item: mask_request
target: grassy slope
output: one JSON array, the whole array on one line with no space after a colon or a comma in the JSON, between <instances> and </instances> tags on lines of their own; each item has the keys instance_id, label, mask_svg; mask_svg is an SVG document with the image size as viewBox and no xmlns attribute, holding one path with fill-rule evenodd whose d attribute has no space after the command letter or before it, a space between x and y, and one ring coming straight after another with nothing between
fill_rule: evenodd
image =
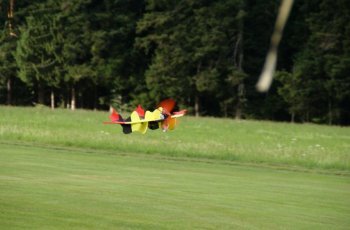
<instances>
[{"instance_id":1,"label":"grassy slope","mask_svg":"<svg viewBox=\"0 0 350 230\"><path fill-rule=\"evenodd\" d=\"M137 134L125 135L121 133L121 127L112 125L102 125L102 121L108 120L108 112L98 112L57 110L53 112L47 109L20 108L0 107L0 142L26 142L62 146L71 146L94 149L100 149L134 153L159 154L167 156L188 157L257 163L263 163L314 168L332 169L350 171L350 128L332 127L326 126L250 121L236 121L228 119L200 118L186 117L179 119L180 124L174 132L163 133L158 130L149 132L145 135Z\"/></svg>"},{"instance_id":2,"label":"grassy slope","mask_svg":"<svg viewBox=\"0 0 350 230\"><path fill-rule=\"evenodd\" d=\"M2 229L215 229L347 229L350 225L350 182L348 176L341 176L280 170L267 167L253 167L241 165L228 165L216 160L210 163L166 159L160 156L149 156L137 154L119 154L97 150L89 151L66 148L25 146L2 143L0 147L0 225Z\"/></svg>"}]
</instances>

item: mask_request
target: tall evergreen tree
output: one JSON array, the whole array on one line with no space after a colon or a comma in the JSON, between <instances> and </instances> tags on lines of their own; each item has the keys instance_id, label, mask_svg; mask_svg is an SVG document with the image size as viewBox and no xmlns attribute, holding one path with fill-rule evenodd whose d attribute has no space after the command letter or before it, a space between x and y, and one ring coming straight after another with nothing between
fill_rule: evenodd
<instances>
[{"instance_id":1,"label":"tall evergreen tree","mask_svg":"<svg viewBox=\"0 0 350 230\"><path fill-rule=\"evenodd\" d=\"M95 82L99 89L105 91L95 96L105 103L112 104L119 107L124 101L131 101L135 96L135 91L140 82L138 82L143 74L142 61L134 47L134 41L136 30L136 22L142 15L144 7L143 1L136 0L130 1L122 0L124 1L94 1L92 11L89 15L93 15L90 20L91 38L91 52L92 56L91 60L91 64L96 73ZM123 97L122 101L118 100Z\"/></svg>"},{"instance_id":2,"label":"tall evergreen tree","mask_svg":"<svg viewBox=\"0 0 350 230\"><path fill-rule=\"evenodd\" d=\"M0 67L0 91L6 92L6 104L11 105L12 103L12 93L13 81L15 76L16 68L16 64L13 57L12 53L15 47L16 39L16 35L13 23L14 15L14 2L8 1L2 1L0 4L0 24L2 27L0 33L0 63L2 64ZM1 98L1 92L0 95Z\"/></svg>"},{"instance_id":3,"label":"tall evergreen tree","mask_svg":"<svg viewBox=\"0 0 350 230\"><path fill-rule=\"evenodd\" d=\"M223 91L223 87L225 80L229 75L230 70L236 68L235 72L240 71L233 58L235 50L235 46L241 38L239 35L240 7L241 1L226 0L221 2L203 1L190 2L186 1L182 1L175 3L171 1L160 2L148 1L148 8L149 12L145 14L143 19L138 23L138 31L141 36L138 40L138 45L143 48L148 52L154 52L155 56L146 74L147 83L151 93L151 97L158 99L163 96L169 96L183 98L188 98L194 102L195 115L199 115L200 98L214 98ZM231 79L238 75L230 74ZM237 15L237 17L232 17L232 14ZM217 104L219 100L215 100Z\"/></svg>"},{"instance_id":4,"label":"tall evergreen tree","mask_svg":"<svg viewBox=\"0 0 350 230\"><path fill-rule=\"evenodd\" d=\"M0 36L0 44L1 42L0 51L0 63L2 64L0 67L0 90L4 92L6 92L6 104L10 106L13 102L13 89L12 91L13 86L13 82L15 78L16 74L16 63L12 54L16 47L16 38L9 36L8 31L6 30L2 30Z\"/></svg>"},{"instance_id":5,"label":"tall evergreen tree","mask_svg":"<svg viewBox=\"0 0 350 230\"><path fill-rule=\"evenodd\" d=\"M91 62L91 31L89 27L89 16L88 11L91 1L89 0L81 0L73 2L69 1L62 2L60 8L61 6L62 11L59 18L61 28L60 29L60 33L62 37L63 44L62 51L62 56L64 80L64 88L68 91L64 103L68 107L75 111L77 104L78 89L81 83L85 79L89 79L95 75L95 71L92 69Z\"/></svg>"},{"instance_id":6,"label":"tall evergreen tree","mask_svg":"<svg viewBox=\"0 0 350 230\"><path fill-rule=\"evenodd\" d=\"M349 19L350 7L349 2L340 0L336 1L324 0L320 2L314 2L312 6L305 2L303 7L308 7L313 10L306 17L307 27L310 32L304 47L297 54L294 63L293 74L289 76L295 79L289 80L284 77L281 78L283 85L280 91L284 98L289 97L283 94L287 91L283 90L289 88L290 94L294 95L294 99L299 98L298 100L288 101L293 104L291 108L295 113L302 117L302 120L333 123L343 123L341 118L349 114L349 110L343 105L350 100L349 93L350 79L348 78L349 68L349 38L348 34L350 18ZM296 84L289 84L288 82L299 82ZM293 108L299 108L298 111Z\"/></svg>"},{"instance_id":7,"label":"tall evergreen tree","mask_svg":"<svg viewBox=\"0 0 350 230\"><path fill-rule=\"evenodd\" d=\"M56 53L60 45L56 37L58 31L57 22L55 18L55 14L52 13L58 10L51 5L43 3L32 4L33 10L30 15L25 17L26 24L19 27L20 35L17 45L15 56L16 61L19 69L18 74L22 81L26 82L28 86L32 87L37 91L38 101L39 104L45 104L45 88L50 88L51 96L53 93L53 89L58 86L60 80L56 66L57 67L61 63L60 53ZM54 99L52 95L50 100ZM54 106L52 101L50 105Z\"/></svg>"}]
</instances>

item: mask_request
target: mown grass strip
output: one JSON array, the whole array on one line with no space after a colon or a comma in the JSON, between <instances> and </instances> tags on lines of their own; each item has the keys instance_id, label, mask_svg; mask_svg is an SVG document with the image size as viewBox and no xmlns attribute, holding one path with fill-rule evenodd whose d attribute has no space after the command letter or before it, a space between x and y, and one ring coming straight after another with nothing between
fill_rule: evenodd
<instances>
[{"instance_id":1,"label":"mown grass strip","mask_svg":"<svg viewBox=\"0 0 350 230\"><path fill-rule=\"evenodd\" d=\"M289 165L274 163L261 163L245 162L226 160L222 160L202 158L184 157L176 157L158 154L147 154L128 152L118 152L114 150L102 149L95 149L61 146L49 145L45 144L29 142L5 141L0 141L0 145L12 146L14 148L20 147L37 148L49 150L58 152L63 151L70 151L79 153L94 154L98 154L111 155L121 157L127 156L140 158L140 160L145 159L150 159L170 161L179 162L187 162L225 165L240 166L255 167L264 168L268 168L276 170L289 171L322 174L326 174L342 176L350 176L350 171L333 169L311 168L302 167L297 165Z\"/></svg>"}]
</instances>

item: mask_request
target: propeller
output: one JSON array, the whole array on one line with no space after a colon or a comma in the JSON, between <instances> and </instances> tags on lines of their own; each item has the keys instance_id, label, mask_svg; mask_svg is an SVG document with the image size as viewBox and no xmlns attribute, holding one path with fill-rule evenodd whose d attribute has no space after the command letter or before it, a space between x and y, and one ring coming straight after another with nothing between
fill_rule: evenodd
<instances>
[{"instance_id":1,"label":"propeller","mask_svg":"<svg viewBox=\"0 0 350 230\"><path fill-rule=\"evenodd\" d=\"M176 120L175 118L171 118L171 113L175 106L176 102L172 99L166 99L162 101L157 105L157 108L162 107L163 109L162 113L163 113L169 116L163 121L162 122L161 126L164 132L165 131L169 129L174 129L176 124Z\"/></svg>"},{"instance_id":2,"label":"propeller","mask_svg":"<svg viewBox=\"0 0 350 230\"><path fill-rule=\"evenodd\" d=\"M163 108L163 112L167 114L167 115L171 115L170 114L174 108L176 103L173 99L164 99L166 100L162 100L157 106L157 108L161 107Z\"/></svg>"}]
</instances>

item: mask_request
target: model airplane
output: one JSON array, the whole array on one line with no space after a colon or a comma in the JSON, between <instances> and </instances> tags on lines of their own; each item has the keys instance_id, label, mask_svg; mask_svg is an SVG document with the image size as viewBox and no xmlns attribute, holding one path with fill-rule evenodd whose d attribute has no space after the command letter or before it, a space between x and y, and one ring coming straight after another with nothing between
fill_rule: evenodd
<instances>
[{"instance_id":1,"label":"model airplane","mask_svg":"<svg viewBox=\"0 0 350 230\"><path fill-rule=\"evenodd\" d=\"M177 112L172 112L175 105L175 101L171 99L167 99L160 102L157 107L153 112L149 111L145 112L143 108L139 105L136 110L132 112L129 118L125 119L113 109L110 118L111 122L104 122L104 124L118 124L122 126L123 132L124 134L128 134L132 132L139 132L143 134L146 133L147 129L149 128L153 130L160 128L164 131L171 130L175 129L176 123L176 118L184 116L186 114L186 110L182 110Z\"/></svg>"}]
</instances>

